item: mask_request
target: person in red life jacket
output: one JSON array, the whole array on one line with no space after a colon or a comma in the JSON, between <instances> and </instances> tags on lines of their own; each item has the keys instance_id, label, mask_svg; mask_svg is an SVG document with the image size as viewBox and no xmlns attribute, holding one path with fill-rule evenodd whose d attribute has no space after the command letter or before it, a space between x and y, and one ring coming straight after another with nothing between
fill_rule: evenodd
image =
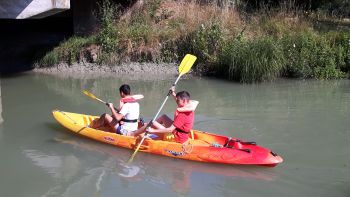
<instances>
[{"instance_id":1,"label":"person in red life jacket","mask_svg":"<svg viewBox=\"0 0 350 197\"><path fill-rule=\"evenodd\" d=\"M176 101L177 105L177 109L174 115L174 120L173 120L164 114L155 121L153 121L152 127L148 128L148 132L153 134L162 133L172 133L174 137L175 142L181 143L185 143L189 139L189 135L192 129L195 115L194 111L197 106L199 102L198 101L190 100L190 94L186 91L182 91L175 94L175 86L170 89L172 95ZM136 136L140 132L135 132Z\"/></svg>"},{"instance_id":2,"label":"person in red life jacket","mask_svg":"<svg viewBox=\"0 0 350 197\"><path fill-rule=\"evenodd\" d=\"M116 109L113 105L113 103L108 103L108 106L111 111L111 115L106 113L101 115L98 119L94 120L91 126L93 128L109 127L118 134L125 135L129 136L134 134L131 133L136 130L138 126L139 112L139 104L137 101L143 97L142 95L138 95L132 96L131 93L130 86L124 83L119 89L120 97L121 95L120 106Z\"/></svg>"}]
</instances>

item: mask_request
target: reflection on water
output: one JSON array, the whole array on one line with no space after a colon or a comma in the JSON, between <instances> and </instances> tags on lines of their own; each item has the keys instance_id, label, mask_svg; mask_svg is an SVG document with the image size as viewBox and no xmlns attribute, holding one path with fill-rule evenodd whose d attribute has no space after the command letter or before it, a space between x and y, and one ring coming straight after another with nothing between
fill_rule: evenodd
<instances>
[{"instance_id":1,"label":"reflection on water","mask_svg":"<svg viewBox=\"0 0 350 197\"><path fill-rule=\"evenodd\" d=\"M256 142L277 152L284 158L285 162L275 168L233 166L199 163L158 156L150 154L139 153L131 166L126 163L133 151L101 144L69 133L52 118L51 111L55 109L88 114L99 114L109 111L106 107L82 94L82 90L87 89L103 100L116 102L119 97L117 88L124 83L130 83L134 93L144 94L145 98L140 102L142 115L148 120L153 117L176 76L157 80L152 79L90 78L59 77L27 73L20 75L1 79L0 103L3 121L0 125L0 186L1 196L31 197L42 196L138 196L146 194L150 196L267 196L296 196L345 197L349 196L350 174L350 133L348 120L350 116L350 80L328 81L303 81L281 80L273 83L251 84L239 84L221 80L202 78L180 79L177 90L187 89L191 94L192 98L201 101L196 111L195 129L202 130ZM176 105L170 99L162 112L172 115Z\"/></svg>"},{"instance_id":2,"label":"reflection on water","mask_svg":"<svg viewBox=\"0 0 350 197\"><path fill-rule=\"evenodd\" d=\"M42 168L54 178L60 179L63 180L68 180L77 173L78 170L80 166L79 160L74 156L70 155L66 156L51 155L47 155L44 153L37 150L24 150L23 153L26 157L30 158L34 164Z\"/></svg>"},{"instance_id":3,"label":"reflection on water","mask_svg":"<svg viewBox=\"0 0 350 197\"><path fill-rule=\"evenodd\" d=\"M85 196L88 191L81 191L81 187L85 187L89 185L89 192L100 194L108 184L116 184L114 179L118 179L124 187L130 187L137 182L145 182L159 188L169 188L174 192L180 195L185 195L191 191L191 178L194 174L199 173L204 177L219 176L230 178L238 178L268 181L273 181L276 177L273 171L267 170L263 168L234 168L223 165L200 164L200 163L177 160L155 156L151 156L141 153L135 162L127 165L127 161L130 156L130 151L117 149L116 148L85 140L78 141L69 139L59 138L54 139L59 143L66 144L82 152L87 151L89 155L102 154L105 156L100 160L98 167L91 167L92 165L81 163L78 158L72 155L67 156L51 155L46 155L39 151L29 150L24 151L24 154L31 159L34 164L43 169L53 177L58 180L56 185L50 188L44 196L49 196L55 194L65 194L62 196ZM82 177L78 175L83 169L87 169ZM216 179L224 183L227 179Z\"/></svg>"}]
</instances>

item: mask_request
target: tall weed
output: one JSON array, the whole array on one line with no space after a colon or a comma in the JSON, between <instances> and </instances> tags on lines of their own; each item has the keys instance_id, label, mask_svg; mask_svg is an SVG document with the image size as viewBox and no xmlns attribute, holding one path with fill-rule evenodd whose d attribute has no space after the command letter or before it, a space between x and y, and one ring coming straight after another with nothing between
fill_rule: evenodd
<instances>
[{"instance_id":1,"label":"tall weed","mask_svg":"<svg viewBox=\"0 0 350 197\"><path fill-rule=\"evenodd\" d=\"M268 81L272 80L279 75L283 67L285 60L281 49L277 43L270 37L261 37L254 40L240 39L236 39L229 41L225 44L218 57L218 74L222 75L231 80L234 80L246 83L251 83L264 81Z\"/></svg>"},{"instance_id":2,"label":"tall weed","mask_svg":"<svg viewBox=\"0 0 350 197\"><path fill-rule=\"evenodd\" d=\"M99 4L99 13L98 13L101 25L101 29L98 35L97 34L97 39L99 43L102 47L103 52L108 53L113 52L116 48L118 44L119 40L117 32L117 30L115 27L115 19L118 13L118 6L110 1L111 0L106 0Z\"/></svg>"}]
</instances>

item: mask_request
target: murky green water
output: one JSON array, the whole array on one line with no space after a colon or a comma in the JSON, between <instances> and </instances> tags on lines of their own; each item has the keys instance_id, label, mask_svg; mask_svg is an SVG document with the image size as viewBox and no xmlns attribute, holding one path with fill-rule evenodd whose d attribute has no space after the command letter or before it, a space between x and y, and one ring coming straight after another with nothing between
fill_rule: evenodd
<instances>
[{"instance_id":1,"label":"murky green water","mask_svg":"<svg viewBox=\"0 0 350 197\"><path fill-rule=\"evenodd\" d=\"M139 153L131 166L124 165L133 151L114 147L79 137L68 132L53 119L51 113L52 109L91 114L100 114L108 111L105 106L83 95L80 90L86 89L92 92L100 98L109 101L115 101L118 95L117 88L123 83L130 83L134 93L143 93L145 97L141 103L141 113L147 119L153 118L175 77L165 80L144 79L128 80L117 78L77 79L30 74L1 78L0 119L0 196L32 197L43 196L92 197L113 196L219 196L236 197L253 196L269 197L291 196L350 197L350 81L302 81L282 80L272 83L245 85L214 79L181 79L178 85L178 90L186 89L192 94L192 98L200 101L196 114L195 128L256 142L277 152L284 158L285 162L274 168L231 166L199 163L174 159L143 153ZM170 99L162 111L171 115L176 105Z\"/></svg>"}]
</instances>

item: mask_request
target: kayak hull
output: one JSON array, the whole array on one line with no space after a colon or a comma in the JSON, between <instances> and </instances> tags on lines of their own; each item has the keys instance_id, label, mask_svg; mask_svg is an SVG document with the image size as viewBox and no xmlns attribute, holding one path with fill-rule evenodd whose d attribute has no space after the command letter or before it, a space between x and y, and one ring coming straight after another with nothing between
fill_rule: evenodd
<instances>
[{"instance_id":1,"label":"kayak hull","mask_svg":"<svg viewBox=\"0 0 350 197\"><path fill-rule=\"evenodd\" d=\"M228 164L251 165L259 165L273 167L283 162L283 158L269 150L269 149L259 146L252 142L247 142L237 139L196 130L193 130L192 139L186 143L182 144L170 141L153 139L146 138L138 151L151 153L176 158L204 162ZM94 129L87 126L99 116L95 116L54 110L52 113L54 117L60 124L74 133L108 144L129 149L136 149L137 145L141 141L141 137L124 136L111 132Z\"/></svg>"}]
</instances>

